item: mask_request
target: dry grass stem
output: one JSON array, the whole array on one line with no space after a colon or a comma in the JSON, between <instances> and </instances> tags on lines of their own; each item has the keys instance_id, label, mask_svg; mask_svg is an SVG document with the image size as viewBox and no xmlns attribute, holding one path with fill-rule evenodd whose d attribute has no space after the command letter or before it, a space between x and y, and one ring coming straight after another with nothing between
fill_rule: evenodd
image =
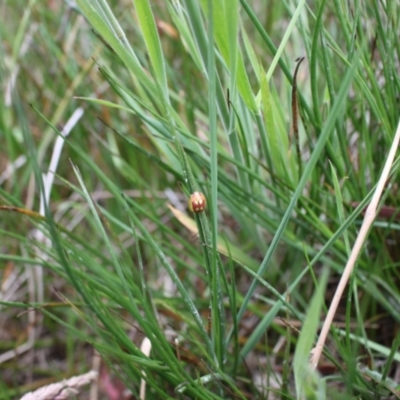
<instances>
[{"instance_id":1,"label":"dry grass stem","mask_svg":"<svg viewBox=\"0 0 400 400\"><path fill-rule=\"evenodd\" d=\"M396 133L382 173L371 201L366 211L364 220L349 258L331 304L325 320L316 346L312 349L310 362L312 370L316 368L318 364L326 339L328 333L332 324L334 316L345 287L352 272L356 261L371 226L375 218L379 201L390 172L399 143L400 137L400 120L399 122Z\"/></svg>"},{"instance_id":2,"label":"dry grass stem","mask_svg":"<svg viewBox=\"0 0 400 400\"><path fill-rule=\"evenodd\" d=\"M152 344L151 346L151 341L146 337L145 337L141 345L140 351L141 350L144 354L145 356L149 357L150 355ZM146 382L144 378L141 378L140 387L140 400L145 400L146 394ZM143 373L145 375L146 375L144 371Z\"/></svg>"},{"instance_id":3,"label":"dry grass stem","mask_svg":"<svg viewBox=\"0 0 400 400\"><path fill-rule=\"evenodd\" d=\"M91 371L87 373L79 376L73 377L69 379L43 387L33 392L30 392L24 395L20 400L62 400L67 399L78 394L79 392L79 388L90 383L96 379L98 375L96 371Z\"/></svg>"}]
</instances>

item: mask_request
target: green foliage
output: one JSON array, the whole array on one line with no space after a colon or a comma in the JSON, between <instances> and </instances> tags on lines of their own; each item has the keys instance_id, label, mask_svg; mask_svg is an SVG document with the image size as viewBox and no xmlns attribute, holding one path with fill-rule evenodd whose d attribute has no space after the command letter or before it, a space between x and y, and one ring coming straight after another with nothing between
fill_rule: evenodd
<instances>
[{"instance_id":1,"label":"green foliage","mask_svg":"<svg viewBox=\"0 0 400 400\"><path fill-rule=\"evenodd\" d=\"M0 355L2 372L0 399L12 398L33 389L24 374L26 360L15 354L41 354L29 365L34 381L54 382L90 370L92 349L100 354L104 368L139 399L141 382L146 381L146 399L174 398L203 399L332 398L374 398L400 394L393 374L400 361L399 336L382 328L399 321L399 226L397 222L399 160L395 162L384 198L385 204L358 263L324 355L321 370L313 373L304 365L317 336L325 305L329 304L387 154L399 117L400 5L393 1L383 2L214 0L129 1L83 0L59 2L28 2L6 0L0 7L4 22L0 28L0 73L4 94L0 100L0 213L3 321L7 334ZM293 75L297 57L306 57L297 75L299 138L294 138L292 98ZM186 202L193 191L202 191L207 199L207 211L190 215ZM39 360L51 357L61 347L62 363L39 365ZM153 346L148 357L140 349L144 336Z\"/></svg>"}]
</instances>

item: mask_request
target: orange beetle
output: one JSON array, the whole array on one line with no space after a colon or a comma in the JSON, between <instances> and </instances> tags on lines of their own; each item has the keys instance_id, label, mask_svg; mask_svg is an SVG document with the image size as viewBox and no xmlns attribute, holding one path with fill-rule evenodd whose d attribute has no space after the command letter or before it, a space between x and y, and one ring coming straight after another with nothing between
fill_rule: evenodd
<instances>
[{"instance_id":1,"label":"orange beetle","mask_svg":"<svg viewBox=\"0 0 400 400\"><path fill-rule=\"evenodd\" d=\"M197 191L192 194L191 195L189 199L188 204L190 211L194 212L195 213L199 213L205 210L206 206L206 199L203 193Z\"/></svg>"}]
</instances>

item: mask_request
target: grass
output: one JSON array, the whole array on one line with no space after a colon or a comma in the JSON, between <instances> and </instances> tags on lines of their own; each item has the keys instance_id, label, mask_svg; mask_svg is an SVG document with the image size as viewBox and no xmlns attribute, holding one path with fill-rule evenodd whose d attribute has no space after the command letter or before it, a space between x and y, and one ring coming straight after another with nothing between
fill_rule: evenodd
<instances>
[{"instance_id":1,"label":"grass","mask_svg":"<svg viewBox=\"0 0 400 400\"><path fill-rule=\"evenodd\" d=\"M0 196L2 333L0 399L20 398L24 393L75 376L87 377L86 383L68 382L78 390L77 398L120 399L125 389L139 399L398 399L400 293L399 289L398 158L393 162L376 217L341 300L316 370L309 366L310 353L319 336L320 330L391 148L399 118L400 7L396 2L298 1L214 0L165 2L85 0L54 2L7 0L0 5L4 23L0 28L2 94L0 102ZM205 193L207 210L198 214L189 213L187 201L194 191ZM82 385L91 381L91 392Z\"/></svg>"}]
</instances>

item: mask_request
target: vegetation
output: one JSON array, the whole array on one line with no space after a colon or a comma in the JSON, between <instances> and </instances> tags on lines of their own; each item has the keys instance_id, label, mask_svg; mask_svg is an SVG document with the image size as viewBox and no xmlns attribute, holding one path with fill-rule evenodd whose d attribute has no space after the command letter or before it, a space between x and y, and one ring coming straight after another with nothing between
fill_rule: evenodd
<instances>
[{"instance_id":1,"label":"vegetation","mask_svg":"<svg viewBox=\"0 0 400 400\"><path fill-rule=\"evenodd\" d=\"M129 0L4 1L0 4L1 28L0 167L1 303L0 399L20 398L25 392L95 370L101 377L92 387L92 398L121 399L124 389L139 399L370 399L399 398L400 335L399 214L399 158L391 167L375 221L351 275L315 370L307 363L389 153L398 124L400 104L400 4L395 1L347 1L173 0L167 1ZM207 208L201 212L201 202L187 207L191 193L204 193ZM75 398L89 398L87 388L81 388Z\"/></svg>"}]
</instances>

